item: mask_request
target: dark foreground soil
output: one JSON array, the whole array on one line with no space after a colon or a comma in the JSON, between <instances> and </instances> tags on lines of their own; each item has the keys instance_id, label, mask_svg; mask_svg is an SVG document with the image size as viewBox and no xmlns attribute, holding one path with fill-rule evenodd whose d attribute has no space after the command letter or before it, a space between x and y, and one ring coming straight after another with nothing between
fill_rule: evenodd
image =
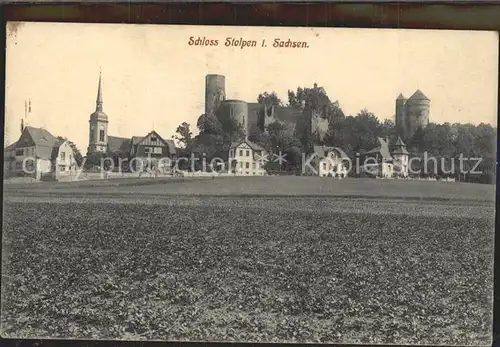
<instances>
[{"instance_id":1,"label":"dark foreground soil","mask_svg":"<svg viewBox=\"0 0 500 347\"><path fill-rule=\"evenodd\" d=\"M378 201L357 202L357 207L349 209L348 204L323 203L322 199L268 198L252 203L250 198L225 199L222 205L215 200L184 199L177 205L174 198L167 204L156 203L74 202L6 201L4 207L2 290L2 335L6 337L39 337L237 341L491 345L492 308L493 208L476 207L479 213L465 213L467 206L437 205L444 213L417 213L417 207L405 208L407 202L398 202L392 213Z\"/></svg>"}]
</instances>

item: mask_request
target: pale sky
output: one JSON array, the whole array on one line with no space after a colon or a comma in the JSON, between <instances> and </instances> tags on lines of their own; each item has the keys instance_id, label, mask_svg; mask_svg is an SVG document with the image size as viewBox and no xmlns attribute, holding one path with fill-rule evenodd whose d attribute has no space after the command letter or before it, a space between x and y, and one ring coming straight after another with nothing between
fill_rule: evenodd
<instances>
[{"instance_id":1,"label":"pale sky","mask_svg":"<svg viewBox=\"0 0 500 347\"><path fill-rule=\"evenodd\" d=\"M346 115L354 115L365 107L381 120L394 117L396 96L402 92L407 98L419 88L431 99L430 122L489 123L496 126L497 114L498 62L498 35L494 32L423 30L256 27L188 26L105 24L23 23L14 27L11 22L7 29L6 94L6 145L16 141L20 134L20 121L24 116L24 101L31 98L32 112L28 119L28 125L45 128L53 134L68 137L85 155L88 144L89 116L94 111L100 68L102 72L104 109L109 119L108 135L127 137L145 135L154 128L163 138L170 138L179 124L186 120L195 130L197 118L204 112L204 87L206 74L221 74L226 76L226 98L255 102L259 93L275 91L283 101L287 102L287 90L312 86L315 82L324 87L332 101L338 100ZM225 47L224 42L228 36L258 41L258 47L265 38L268 47L239 48ZM308 42L308 49L273 48L272 43L276 38ZM190 36L219 40L218 47L188 46Z\"/></svg>"}]
</instances>

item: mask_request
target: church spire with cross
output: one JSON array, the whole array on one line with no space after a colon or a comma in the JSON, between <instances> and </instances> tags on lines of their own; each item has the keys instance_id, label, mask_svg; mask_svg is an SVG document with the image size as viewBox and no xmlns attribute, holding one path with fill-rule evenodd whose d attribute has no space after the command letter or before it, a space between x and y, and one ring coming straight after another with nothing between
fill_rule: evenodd
<instances>
[{"instance_id":1,"label":"church spire with cross","mask_svg":"<svg viewBox=\"0 0 500 347\"><path fill-rule=\"evenodd\" d=\"M99 77L98 88L96 102L96 111L99 112L103 112L103 106L102 91L101 72L100 70Z\"/></svg>"},{"instance_id":2,"label":"church spire with cross","mask_svg":"<svg viewBox=\"0 0 500 347\"><path fill-rule=\"evenodd\" d=\"M108 137L107 133L108 129L108 118L103 109L102 86L102 76L100 71L98 86L96 102L96 107L95 111L90 115L89 124L89 142L88 153L102 152L106 152L108 143Z\"/></svg>"}]
</instances>

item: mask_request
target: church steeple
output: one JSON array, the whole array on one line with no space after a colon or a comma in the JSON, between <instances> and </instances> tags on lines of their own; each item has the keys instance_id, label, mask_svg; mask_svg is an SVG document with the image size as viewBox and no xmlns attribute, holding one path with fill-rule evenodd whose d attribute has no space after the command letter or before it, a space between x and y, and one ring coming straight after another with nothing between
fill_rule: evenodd
<instances>
[{"instance_id":1,"label":"church steeple","mask_svg":"<svg viewBox=\"0 0 500 347\"><path fill-rule=\"evenodd\" d=\"M102 112L103 110L102 88L101 85L101 73L100 71L99 78L98 89L96 103L96 111L98 112Z\"/></svg>"},{"instance_id":2,"label":"church steeple","mask_svg":"<svg viewBox=\"0 0 500 347\"><path fill-rule=\"evenodd\" d=\"M108 143L108 137L107 133L108 127L108 117L103 111L102 83L101 73L99 73L99 79L97 95L96 102L96 110L90 115L89 124L89 142L88 153L102 152L106 152Z\"/></svg>"}]
</instances>

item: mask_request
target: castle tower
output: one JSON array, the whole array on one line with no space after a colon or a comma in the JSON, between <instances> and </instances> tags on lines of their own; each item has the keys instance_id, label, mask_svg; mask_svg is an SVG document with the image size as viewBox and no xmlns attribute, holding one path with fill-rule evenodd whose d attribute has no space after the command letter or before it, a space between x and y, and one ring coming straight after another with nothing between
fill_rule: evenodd
<instances>
[{"instance_id":1,"label":"castle tower","mask_svg":"<svg viewBox=\"0 0 500 347\"><path fill-rule=\"evenodd\" d=\"M407 139L414 135L416 131L420 128L424 128L428 125L429 121L430 101L419 89L406 101L405 109L407 126L405 137Z\"/></svg>"},{"instance_id":2,"label":"castle tower","mask_svg":"<svg viewBox=\"0 0 500 347\"><path fill-rule=\"evenodd\" d=\"M226 98L225 87L225 76L212 74L208 74L210 75L206 75L205 94L205 115L214 115L221 104Z\"/></svg>"},{"instance_id":3,"label":"castle tower","mask_svg":"<svg viewBox=\"0 0 500 347\"><path fill-rule=\"evenodd\" d=\"M88 153L94 153L98 152L105 153L107 150L108 134L107 136L108 124L108 117L103 111L102 85L101 80L101 73L99 76L98 88L96 102L96 110L90 115L89 124L89 142Z\"/></svg>"},{"instance_id":4,"label":"castle tower","mask_svg":"<svg viewBox=\"0 0 500 347\"><path fill-rule=\"evenodd\" d=\"M407 130L406 119L406 115L405 104L407 100L402 94L399 94L398 98L396 100L396 111L395 122L397 131L400 136L405 137Z\"/></svg>"},{"instance_id":5,"label":"castle tower","mask_svg":"<svg viewBox=\"0 0 500 347\"><path fill-rule=\"evenodd\" d=\"M248 138L248 105L245 101L237 100L226 100L220 104L220 108L218 114L219 117L228 117L234 119L241 127L243 131L245 140L249 139Z\"/></svg>"}]
</instances>

